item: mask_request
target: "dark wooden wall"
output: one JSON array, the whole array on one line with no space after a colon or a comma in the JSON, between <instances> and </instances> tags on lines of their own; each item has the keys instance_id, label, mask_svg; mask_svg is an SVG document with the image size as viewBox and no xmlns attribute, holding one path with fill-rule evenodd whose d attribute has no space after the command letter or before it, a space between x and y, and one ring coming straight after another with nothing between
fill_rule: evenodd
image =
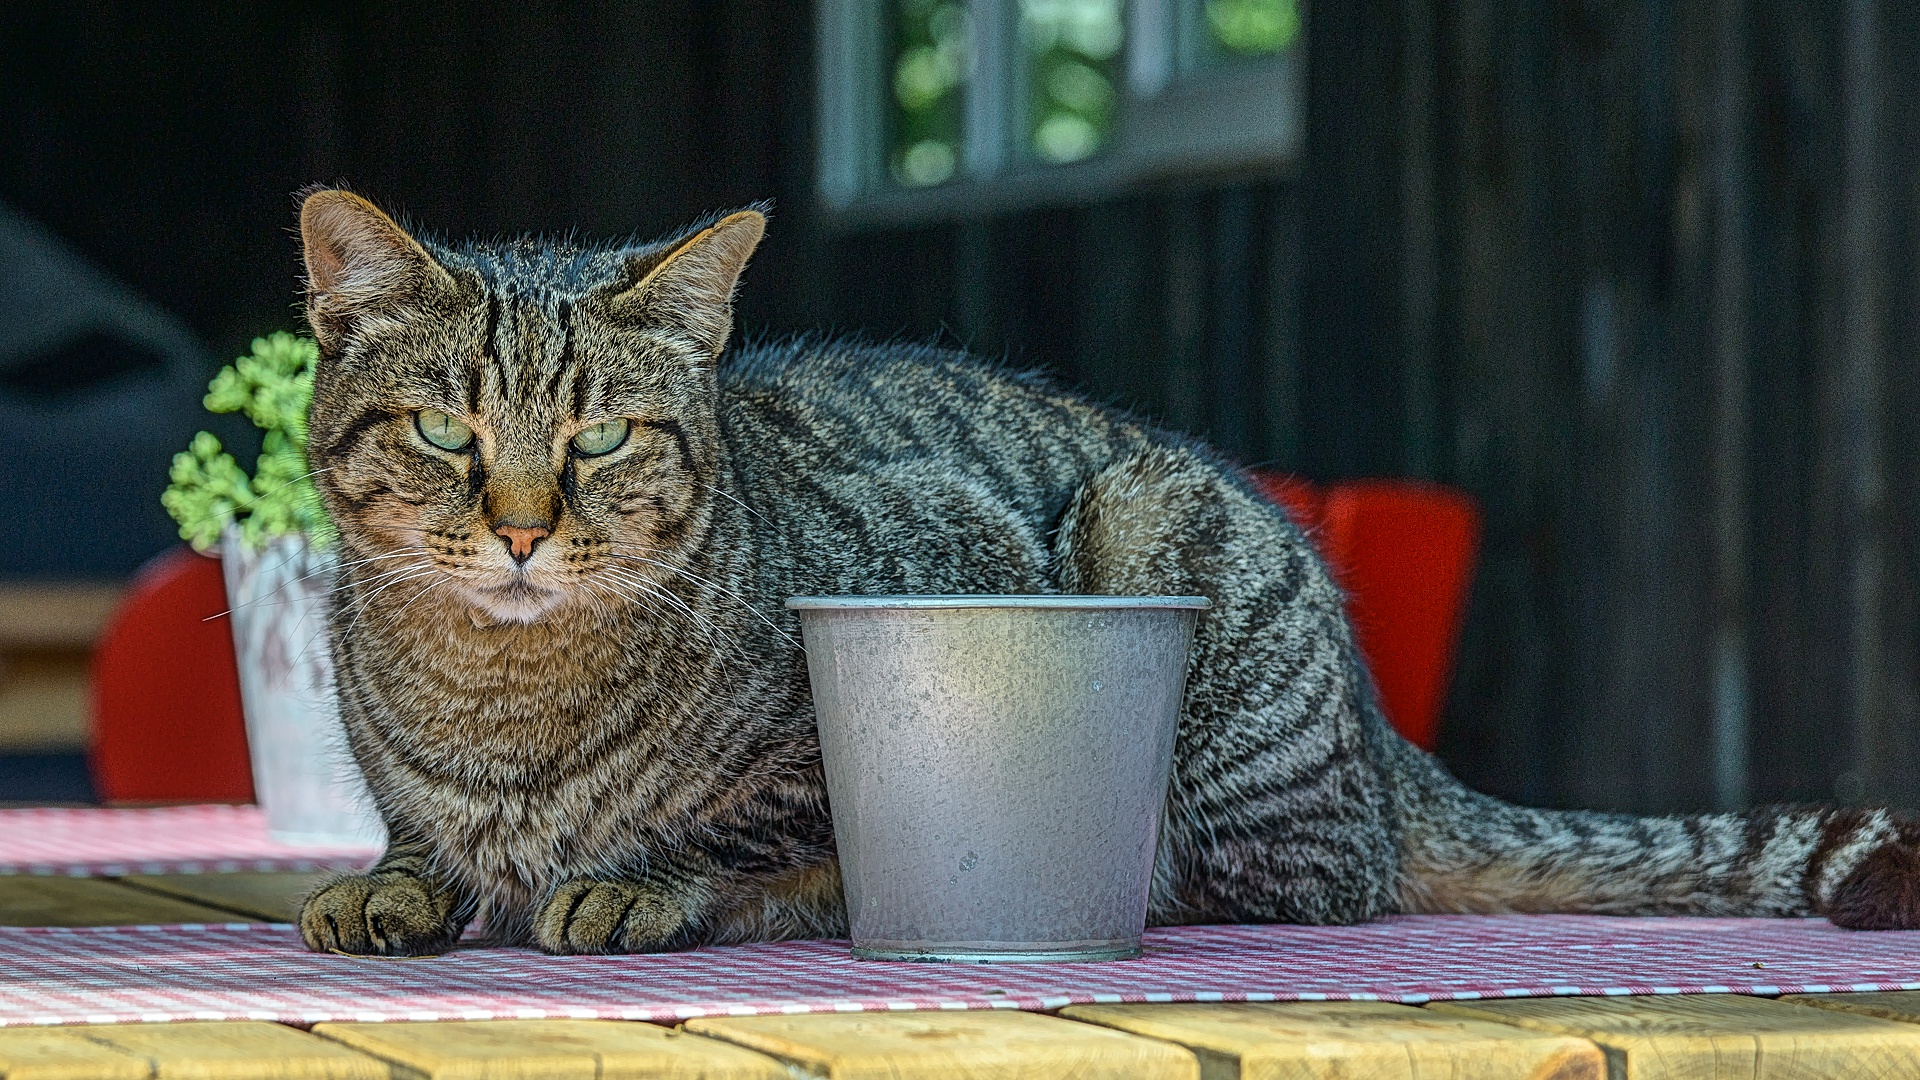
<instances>
[{"instance_id":1,"label":"dark wooden wall","mask_svg":"<svg viewBox=\"0 0 1920 1080\"><path fill-rule=\"evenodd\" d=\"M715 207L808 189L804 143L810 81L808 12L773 0L628 4L534 0L232 4L122 1L85 5L13 5L0 23L0 196L49 223L98 261L184 316L222 353L240 348L264 326L292 325L298 258L295 191L315 182L345 182L432 230L450 234L578 230L586 235L659 234ZM792 244L769 249L768 276L800 276ZM769 323L779 309L763 290L748 299L749 313Z\"/></svg>"},{"instance_id":2,"label":"dark wooden wall","mask_svg":"<svg viewBox=\"0 0 1920 1080\"><path fill-rule=\"evenodd\" d=\"M1372 0L1317 6L1310 26L1309 148L1297 171L1263 181L1157 190L1109 204L835 241L844 256L828 308L853 324L908 328L1052 363L1095 390L1212 438L1250 463L1276 464L1319 479L1400 474L1456 484L1479 496L1487 514L1486 546L1444 734L1443 754L1476 786L1530 802L1660 811L1778 799L1919 800L1920 484L1915 448L1920 386L1914 307L1920 15L1870 0L1825 4L1769 0Z\"/></svg>"},{"instance_id":3,"label":"dark wooden wall","mask_svg":"<svg viewBox=\"0 0 1920 1080\"><path fill-rule=\"evenodd\" d=\"M1308 152L1287 174L1164 186L1103 203L877 232L841 230L811 202L811 14L775 0L669 0L641 5L440 1L406 5L114 5L8 16L0 74L0 196L38 215L105 265L188 318L220 353L293 318L292 190L340 178L443 231L659 232L704 210L772 195L780 201L773 233L747 281L741 321L752 331L832 327L945 339L1055 368L1093 391L1210 437L1239 457L1321 478L1403 474L1460 485L1487 513L1486 547L1446 723L1443 753L1471 783L1528 802L1660 810L1786 798L1920 800L1920 473L1915 244L1920 225L1920 14L1885 0L1372 0L1317 5L1309 29Z\"/></svg>"}]
</instances>

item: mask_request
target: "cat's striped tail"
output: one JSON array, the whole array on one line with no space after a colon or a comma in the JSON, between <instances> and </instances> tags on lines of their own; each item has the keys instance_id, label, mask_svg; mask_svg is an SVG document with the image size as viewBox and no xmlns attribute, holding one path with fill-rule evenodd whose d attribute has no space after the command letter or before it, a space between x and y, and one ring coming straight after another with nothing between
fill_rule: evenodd
<instances>
[{"instance_id":1,"label":"cat's striped tail","mask_svg":"<svg viewBox=\"0 0 1920 1080\"><path fill-rule=\"evenodd\" d=\"M1391 738L1400 784L1396 797L1402 828L1401 909L1411 913L1559 912L1624 915L1825 916L1838 926L1856 929L1920 929L1920 821L1880 809L1768 807L1737 814L1655 817L1517 807L1464 788L1421 751Z\"/></svg>"}]
</instances>

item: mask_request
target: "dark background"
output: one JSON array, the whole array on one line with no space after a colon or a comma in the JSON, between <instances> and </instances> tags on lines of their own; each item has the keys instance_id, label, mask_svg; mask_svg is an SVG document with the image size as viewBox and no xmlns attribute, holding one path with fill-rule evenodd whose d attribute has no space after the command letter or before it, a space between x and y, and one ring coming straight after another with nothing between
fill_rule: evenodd
<instances>
[{"instance_id":1,"label":"dark background","mask_svg":"<svg viewBox=\"0 0 1920 1080\"><path fill-rule=\"evenodd\" d=\"M747 333L837 328L955 341L1038 364L1258 462L1321 479L1411 475L1457 485L1479 497L1488 519L1485 545L1441 750L1468 782L1530 803L1666 810L1711 804L1714 687L1744 684L1751 715L1751 798L1913 801L1920 772L1920 561L1914 248L1920 194L1920 11L1874 0L1325 0L1310 14L1306 153L1284 174L1187 180L1088 205L903 228L849 230L818 210L812 194L812 15L806 4L749 0L516 3L8 5L0 47L0 198L40 219L98 263L183 317L221 359L267 329L297 327L293 191L313 181L343 181L437 232L661 233L707 210L775 197L774 229L748 273L739 313ZM128 462L161 487L165 462Z\"/></svg>"}]
</instances>

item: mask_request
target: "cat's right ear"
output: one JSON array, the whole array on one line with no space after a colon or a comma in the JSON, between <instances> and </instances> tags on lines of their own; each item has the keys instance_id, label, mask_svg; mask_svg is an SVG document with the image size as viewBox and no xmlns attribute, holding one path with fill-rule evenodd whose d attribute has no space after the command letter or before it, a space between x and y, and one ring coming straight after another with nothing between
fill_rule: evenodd
<instances>
[{"instance_id":1,"label":"cat's right ear","mask_svg":"<svg viewBox=\"0 0 1920 1080\"><path fill-rule=\"evenodd\" d=\"M300 224L307 278L307 314L317 342L325 352L335 353L357 320L380 317L421 296L430 287L449 276L418 242L370 201L345 190L323 189L307 193L301 205Z\"/></svg>"},{"instance_id":2,"label":"cat's right ear","mask_svg":"<svg viewBox=\"0 0 1920 1080\"><path fill-rule=\"evenodd\" d=\"M732 299L743 269L765 233L767 219L762 207L733 213L664 250L649 251L632 259L628 270L637 280L612 299L613 310L633 319L668 325L690 338L711 357L719 355L732 331Z\"/></svg>"}]
</instances>

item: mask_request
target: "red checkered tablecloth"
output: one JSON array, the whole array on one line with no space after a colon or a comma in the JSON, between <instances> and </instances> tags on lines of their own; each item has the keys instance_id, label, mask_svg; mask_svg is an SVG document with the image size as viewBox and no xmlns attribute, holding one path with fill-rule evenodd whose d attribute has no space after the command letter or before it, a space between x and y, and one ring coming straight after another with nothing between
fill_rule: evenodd
<instances>
[{"instance_id":1,"label":"red checkered tablecloth","mask_svg":"<svg viewBox=\"0 0 1920 1080\"><path fill-rule=\"evenodd\" d=\"M1821 920L1635 919L1567 916L1400 917L1358 927L1229 926L1150 930L1145 959L1101 964L951 965L852 961L843 942L794 942L622 957L549 957L525 950L470 948L437 958L391 961L307 953L288 926L228 925L74 929L0 929L0 1026L246 1018L288 1021L578 1017L668 1020L701 1015L920 1009L1049 1009L1073 1003L1194 1001L1372 999L1407 1002L1511 996L1724 993L1776 994L1920 988L1920 933L1840 932Z\"/></svg>"},{"instance_id":2,"label":"red checkered tablecloth","mask_svg":"<svg viewBox=\"0 0 1920 1080\"><path fill-rule=\"evenodd\" d=\"M379 853L376 848L359 846L295 847L270 839L262 812L255 806L196 805L145 809L96 809L50 808L0 809L0 875L116 876L134 874L258 871L303 871L363 866Z\"/></svg>"}]
</instances>

